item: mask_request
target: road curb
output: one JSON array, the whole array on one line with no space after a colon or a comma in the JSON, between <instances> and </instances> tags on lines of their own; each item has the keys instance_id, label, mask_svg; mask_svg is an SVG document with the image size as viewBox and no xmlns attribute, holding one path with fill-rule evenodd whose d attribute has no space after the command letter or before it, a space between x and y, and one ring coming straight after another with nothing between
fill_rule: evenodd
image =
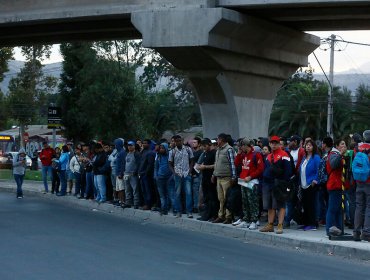
<instances>
[{"instance_id":1,"label":"road curb","mask_svg":"<svg viewBox=\"0 0 370 280\"><path fill-rule=\"evenodd\" d=\"M196 231L219 236L239 239L249 243L268 245L284 248L307 251L332 256L330 255L340 256L345 258L366 261L370 261L370 243L368 249L353 248L339 244L333 244L325 242L323 237L322 242L303 240L288 237L284 234L280 235L273 233L262 233L258 231L253 231L246 229L242 229L236 228L230 225L216 224L199 221L195 219L190 219L185 217L179 218L172 216L172 214L161 216L158 212L146 211L130 208L123 209L106 203L100 204L90 200L79 200L72 196L58 197L54 195L44 194L41 192L24 188L23 192L25 196L29 195L51 200L55 202L61 203L87 210L99 212L129 219L156 223L163 225L168 225L188 230ZM6 186L0 186L0 189L6 192L14 192L14 187Z\"/></svg>"}]
</instances>

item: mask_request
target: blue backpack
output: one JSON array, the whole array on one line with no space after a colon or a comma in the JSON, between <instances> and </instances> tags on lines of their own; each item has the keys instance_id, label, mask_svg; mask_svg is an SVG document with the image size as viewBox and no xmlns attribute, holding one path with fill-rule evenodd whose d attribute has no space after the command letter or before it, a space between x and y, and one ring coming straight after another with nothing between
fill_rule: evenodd
<instances>
[{"instance_id":1,"label":"blue backpack","mask_svg":"<svg viewBox=\"0 0 370 280\"><path fill-rule=\"evenodd\" d=\"M355 180L362 182L366 182L368 179L370 175L370 164L369 157L366 153L362 152L358 152L355 157L352 163L352 173Z\"/></svg>"}]
</instances>

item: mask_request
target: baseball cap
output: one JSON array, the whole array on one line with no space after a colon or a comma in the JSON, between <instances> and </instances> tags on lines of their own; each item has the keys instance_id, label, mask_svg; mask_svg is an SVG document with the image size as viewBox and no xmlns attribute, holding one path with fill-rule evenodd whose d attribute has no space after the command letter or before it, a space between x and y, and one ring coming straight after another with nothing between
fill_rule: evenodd
<instances>
[{"instance_id":1,"label":"baseball cap","mask_svg":"<svg viewBox=\"0 0 370 280\"><path fill-rule=\"evenodd\" d=\"M280 137L276 136L271 136L270 138L270 142L280 142Z\"/></svg>"},{"instance_id":2,"label":"baseball cap","mask_svg":"<svg viewBox=\"0 0 370 280\"><path fill-rule=\"evenodd\" d=\"M300 142L301 141L301 137L297 135L294 135L290 137L289 141L291 142L295 141Z\"/></svg>"},{"instance_id":3,"label":"baseball cap","mask_svg":"<svg viewBox=\"0 0 370 280\"><path fill-rule=\"evenodd\" d=\"M212 141L208 138L204 138L201 142L202 145L211 145Z\"/></svg>"},{"instance_id":4,"label":"baseball cap","mask_svg":"<svg viewBox=\"0 0 370 280\"><path fill-rule=\"evenodd\" d=\"M135 142L133 141L128 141L128 145L135 145Z\"/></svg>"}]
</instances>

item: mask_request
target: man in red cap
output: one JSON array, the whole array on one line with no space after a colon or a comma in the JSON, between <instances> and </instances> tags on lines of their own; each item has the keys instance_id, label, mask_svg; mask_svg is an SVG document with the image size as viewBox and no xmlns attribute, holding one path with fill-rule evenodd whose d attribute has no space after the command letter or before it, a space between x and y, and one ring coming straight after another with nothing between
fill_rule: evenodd
<instances>
[{"instance_id":1,"label":"man in red cap","mask_svg":"<svg viewBox=\"0 0 370 280\"><path fill-rule=\"evenodd\" d=\"M277 183L280 184L286 182L287 184L294 171L293 165L288 154L280 148L280 138L277 136L271 136L269 143L272 151L268 156L265 164L265 168L263 174L263 181L262 185L263 195L263 203L264 209L268 209L268 224L259 231L264 232L274 232L274 222L276 209L278 212L278 227L276 233L279 234L283 233L283 224L285 213L285 207L286 201L282 198L277 196L273 189L277 187Z\"/></svg>"}]
</instances>

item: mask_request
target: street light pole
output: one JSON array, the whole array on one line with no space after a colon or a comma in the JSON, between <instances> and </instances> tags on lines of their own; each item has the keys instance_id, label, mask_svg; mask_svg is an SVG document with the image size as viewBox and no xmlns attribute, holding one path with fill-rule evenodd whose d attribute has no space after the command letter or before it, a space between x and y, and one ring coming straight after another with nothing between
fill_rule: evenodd
<instances>
[{"instance_id":1,"label":"street light pole","mask_svg":"<svg viewBox=\"0 0 370 280\"><path fill-rule=\"evenodd\" d=\"M335 48L334 50L335 44L335 40L336 36L335 35L331 35L331 46L330 51L331 49L330 56L330 65L329 80L330 84L329 85L328 104L327 125L327 136L329 136L333 138L333 94L334 66L334 54Z\"/></svg>"}]
</instances>

